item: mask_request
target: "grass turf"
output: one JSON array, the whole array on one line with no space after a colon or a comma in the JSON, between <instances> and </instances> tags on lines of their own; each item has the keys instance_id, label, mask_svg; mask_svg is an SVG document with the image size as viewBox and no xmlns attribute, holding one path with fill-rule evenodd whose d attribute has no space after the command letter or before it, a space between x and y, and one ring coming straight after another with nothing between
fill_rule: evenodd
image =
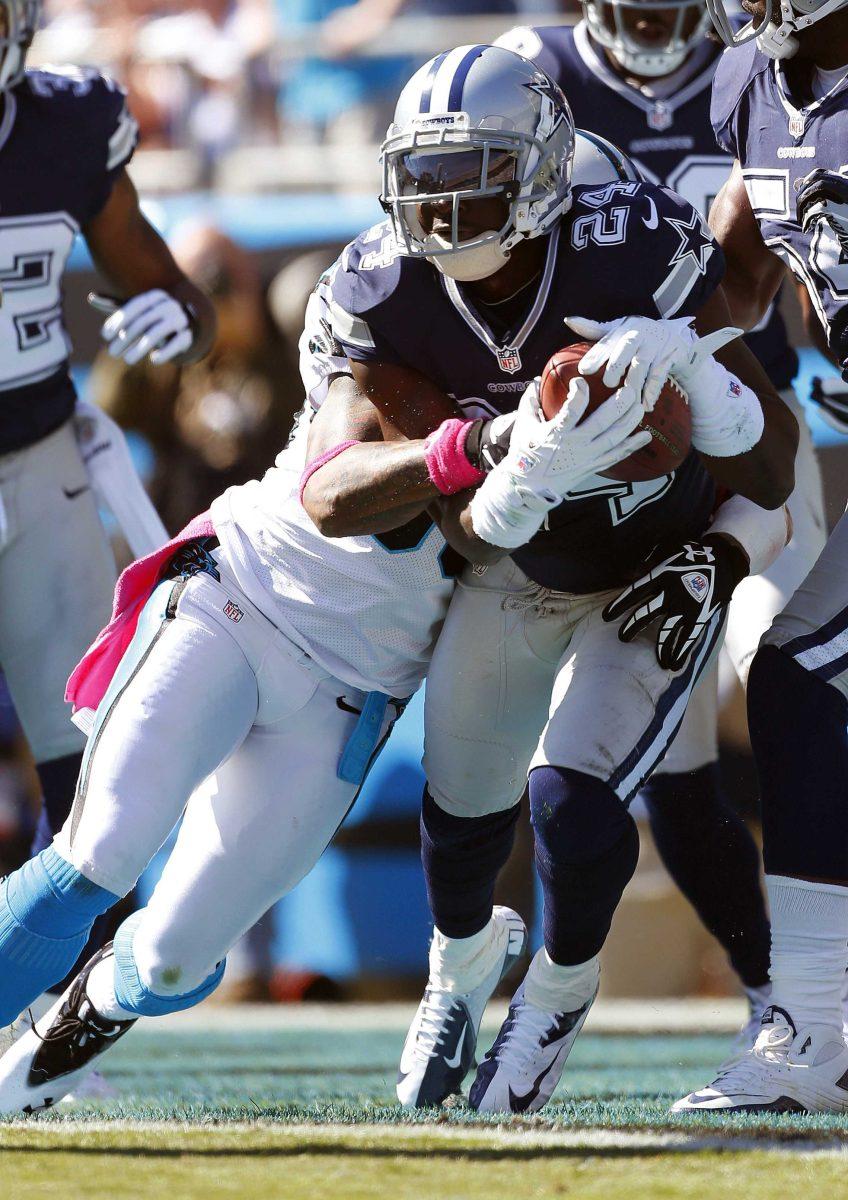
<instances>
[{"instance_id":1,"label":"grass turf","mask_svg":"<svg viewBox=\"0 0 848 1200\"><path fill-rule=\"evenodd\" d=\"M831 1116L733 1116L715 1119L668 1116L669 1100L707 1080L727 1050L727 1039L719 1036L581 1036L555 1101L538 1116L501 1121L477 1116L461 1106L437 1113L406 1114L393 1103L394 1080L403 1029L346 1029L344 1008L325 1028L220 1030L138 1027L104 1059L104 1069L122 1094L117 1101L55 1110L34 1120L17 1120L0 1127L0 1195L11 1200L56 1196L58 1187L88 1200L138 1200L167 1195L174 1200L239 1196L250 1200L378 1197L474 1200L495 1195L530 1197L702 1197L706 1192L766 1199L803 1187L806 1200L842 1194L845 1166L836 1157L811 1151L840 1145L848 1120ZM665 1133L665 1146L645 1138Z\"/></svg>"}]
</instances>

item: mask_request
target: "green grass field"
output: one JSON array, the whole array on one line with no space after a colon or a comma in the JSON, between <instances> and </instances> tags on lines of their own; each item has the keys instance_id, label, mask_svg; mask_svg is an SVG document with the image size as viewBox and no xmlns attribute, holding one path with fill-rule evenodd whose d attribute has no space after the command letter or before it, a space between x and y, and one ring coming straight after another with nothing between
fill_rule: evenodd
<instances>
[{"instance_id":1,"label":"green grass field","mask_svg":"<svg viewBox=\"0 0 848 1200\"><path fill-rule=\"evenodd\" d=\"M341 1007L291 1013L257 1009L142 1025L116 1047L103 1066L121 1097L112 1101L73 1107L0 1126L0 1195L6 1200L64 1196L98 1200L206 1200L227 1197L321 1200L325 1197L457 1200L497 1197L672 1198L739 1195L747 1200L769 1200L803 1190L803 1200L845 1195L848 1155L841 1150L848 1120L787 1115L769 1119L741 1116L716 1121L670 1118L669 1101L707 1078L728 1047L726 1035L585 1033L578 1042L556 1100L540 1116L499 1122L476 1117L461 1105L437 1114L405 1114L393 1104L393 1083L406 1015L394 1008L351 1011Z\"/></svg>"}]
</instances>

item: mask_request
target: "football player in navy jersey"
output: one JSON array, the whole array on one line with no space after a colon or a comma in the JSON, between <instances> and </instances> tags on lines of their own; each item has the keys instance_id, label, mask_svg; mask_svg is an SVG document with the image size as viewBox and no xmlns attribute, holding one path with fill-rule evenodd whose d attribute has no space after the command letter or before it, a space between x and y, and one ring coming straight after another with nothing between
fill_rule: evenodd
<instances>
[{"instance_id":1,"label":"football player in navy jersey","mask_svg":"<svg viewBox=\"0 0 848 1200\"><path fill-rule=\"evenodd\" d=\"M140 212L137 195L126 170L138 138L122 89L93 70L25 71L25 58L42 6L32 0L0 0L0 457L0 586L4 599L0 624L0 661L37 766L44 797L41 845L61 826L70 808L84 744L83 734L70 723L63 692L69 672L109 616L115 569L74 430L75 393L68 369L69 345L61 313L63 272L76 235L82 236L118 299L102 331L111 352L133 363L149 353L155 362L193 360L206 352L214 332L214 314L205 296L180 272L163 241Z\"/></svg>"},{"instance_id":2,"label":"football player in navy jersey","mask_svg":"<svg viewBox=\"0 0 848 1200\"><path fill-rule=\"evenodd\" d=\"M428 676L422 852L434 924L430 979L402 1055L397 1095L405 1104L436 1104L458 1088L474 1056L477 1028L513 931L492 907L492 889L509 849L528 768L538 867L545 896L545 940L471 1089L471 1104L482 1110L534 1111L549 1099L597 989L599 951L636 860L638 835L626 806L671 743L693 688L721 636L725 602L741 574L761 566L759 554L734 556L716 526L703 545L719 482L768 507L780 507L790 491L797 426L752 355L725 326L721 257L699 215L687 201L651 183L570 188L573 121L559 87L525 59L501 48L474 46L449 51L426 64L403 91L383 151L383 202L391 218L351 243L332 276L332 325L359 385L379 409L389 436L423 437L444 418L463 428L456 415L493 417L520 405L508 456L490 471L472 499L442 517L444 530L471 539L465 555L479 565L460 579ZM696 447L677 472L645 484L618 484L600 475L603 446L577 423L586 399L578 382L559 421L542 422L532 381L560 344L598 338L581 369L603 369L616 392L613 426L617 441L633 426L633 403L650 408L667 373L679 376L690 397ZM668 539L680 547L655 567L650 614L681 604L680 577L699 571L697 612L675 615L680 654L655 653L653 638L605 623L603 609L643 568L649 554Z\"/></svg>"},{"instance_id":3,"label":"football player in navy jersey","mask_svg":"<svg viewBox=\"0 0 848 1200\"><path fill-rule=\"evenodd\" d=\"M732 168L732 159L716 144L710 119L711 84L721 50L718 42L706 36L710 23L704 0L583 0L583 19L578 25L513 29L496 42L537 62L567 93L577 124L589 126L628 153L644 178L674 188L705 216ZM679 734L642 794L659 852L673 878L726 950L749 998L749 1018L738 1041L746 1046L755 1038L768 998L769 929L759 877L760 856L750 832L723 797L717 761L717 668L695 691ZM825 544L825 525L820 471L802 409L790 385L799 365L774 302L747 341L799 422L800 438L795 467L796 486L788 503L794 534L786 550L767 572L743 581L729 609L725 648L743 686L760 638L808 572Z\"/></svg>"},{"instance_id":4,"label":"football player in navy jersey","mask_svg":"<svg viewBox=\"0 0 848 1200\"><path fill-rule=\"evenodd\" d=\"M840 1000L848 955L848 703L848 519L843 515L811 572L764 636L751 668L748 687L749 726L761 784L765 867L772 922L771 999L754 1049L725 1065L711 1084L679 1101L675 1110L844 1111L848 1109L848 1051L843 1041ZM730 177L715 202L710 220L728 256L727 293L734 320L748 328L760 319L788 265L808 293L811 332L845 378L848 367L848 270L845 253L848 122L848 6L841 0L812 5L792 0L745 0L751 23L735 32L721 0L709 0L715 25L728 45L716 72L711 116L718 141L736 160Z\"/></svg>"}]
</instances>

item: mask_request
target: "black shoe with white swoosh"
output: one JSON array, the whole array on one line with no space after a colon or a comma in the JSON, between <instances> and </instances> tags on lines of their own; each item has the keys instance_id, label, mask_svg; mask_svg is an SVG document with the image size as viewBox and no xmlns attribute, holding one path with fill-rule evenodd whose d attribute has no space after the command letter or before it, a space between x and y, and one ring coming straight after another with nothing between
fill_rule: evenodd
<instances>
[{"instance_id":1,"label":"black shoe with white swoosh","mask_svg":"<svg viewBox=\"0 0 848 1200\"><path fill-rule=\"evenodd\" d=\"M525 924L513 910L498 906L493 909L492 965L480 983L466 991L450 990L440 987L432 975L408 1033L401 1057L396 1091L399 1101L407 1107L428 1107L440 1105L450 1096L460 1091L463 1080L473 1065L479 1028L485 1007L498 984L514 967L524 952L527 936Z\"/></svg>"},{"instance_id":2,"label":"black shoe with white swoosh","mask_svg":"<svg viewBox=\"0 0 848 1200\"><path fill-rule=\"evenodd\" d=\"M93 956L58 1001L0 1058L0 1116L15 1113L31 1114L52 1107L77 1088L93 1069L98 1059L135 1024L135 1020L115 1021L104 1018L94 1009L87 996L86 984L94 966L104 958L112 955L111 943Z\"/></svg>"},{"instance_id":3,"label":"black shoe with white swoosh","mask_svg":"<svg viewBox=\"0 0 848 1200\"><path fill-rule=\"evenodd\" d=\"M546 1012L525 1001L523 981L511 1001L508 1014L492 1047L483 1059L469 1093L469 1105L478 1111L524 1113L537 1111L550 1099L562 1075L568 1055L585 1020L596 993L574 1011Z\"/></svg>"}]
</instances>

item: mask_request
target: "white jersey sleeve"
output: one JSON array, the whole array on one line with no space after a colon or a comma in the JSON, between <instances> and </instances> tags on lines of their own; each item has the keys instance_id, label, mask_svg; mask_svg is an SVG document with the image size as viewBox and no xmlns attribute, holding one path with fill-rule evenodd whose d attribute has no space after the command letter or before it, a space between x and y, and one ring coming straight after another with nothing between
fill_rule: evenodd
<instances>
[{"instance_id":1,"label":"white jersey sleeve","mask_svg":"<svg viewBox=\"0 0 848 1200\"><path fill-rule=\"evenodd\" d=\"M276 626L331 674L355 687L406 698L423 680L453 589L451 554L440 531L425 515L389 534L328 539L318 532L299 500L299 482L305 464L309 426L335 375L350 374L350 367L333 334L328 308L329 283L325 275L310 299L300 346L300 365L307 399L288 444L262 480L229 489L212 506L213 522L230 566L246 595Z\"/></svg>"}]
</instances>

